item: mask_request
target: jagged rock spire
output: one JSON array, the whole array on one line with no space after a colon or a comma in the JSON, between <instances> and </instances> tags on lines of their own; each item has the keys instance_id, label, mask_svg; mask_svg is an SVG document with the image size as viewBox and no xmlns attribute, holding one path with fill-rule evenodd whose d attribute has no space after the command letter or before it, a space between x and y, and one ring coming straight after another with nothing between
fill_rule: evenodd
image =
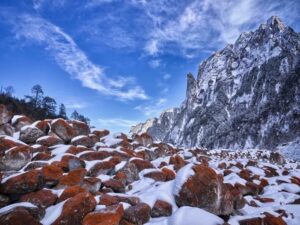
<instances>
[{"instance_id":1,"label":"jagged rock spire","mask_svg":"<svg viewBox=\"0 0 300 225\"><path fill-rule=\"evenodd\" d=\"M210 148L266 148L273 149L278 148L282 145L286 146L290 143L297 146L300 135L300 127L293 124L300 124L300 118L294 111L300 111L299 102L297 97L300 84L300 80L298 71L300 54L299 50L300 34L284 24L277 16L273 16L255 30L246 32L240 36L236 42L217 52L201 63L199 69L197 83L191 73L187 75L187 85L186 98L180 107L172 117L167 116L159 119L153 126L147 128L150 134L157 140L163 140L169 143L186 147L200 146Z\"/></svg>"},{"instance_id":2,"label":"jagged rock spire","mask_svg":"<svg viewBox=\"0 0 300 225\"><path fill-rule=\"evenodd\" d=\"M276 32L280 31L278 32L283 32L285 30L285 26L281 19L277 16L271 16L267 21L267 26L271 28L271 29Z\"/></svg>"}]
</instances>

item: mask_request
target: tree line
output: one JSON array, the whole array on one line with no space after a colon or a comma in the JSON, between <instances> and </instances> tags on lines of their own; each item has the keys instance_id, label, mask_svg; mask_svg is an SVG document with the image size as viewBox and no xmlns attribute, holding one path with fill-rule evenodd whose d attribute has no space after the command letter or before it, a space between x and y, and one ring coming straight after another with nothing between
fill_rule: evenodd
<instances>
[{"instance_id":1,"label":"tree line","mask_svg":"<svg viewBox=\"0 0 300 225\"><path fill-rule=\"evenodd\" d=\"M14 90L13 86L1 87L0 90L0 104L3 104L7 106L7 108L15 114L23 114L34 120L53 119L58 118L69 119L67 114L65 105L62 103L58 105L55 99L49 96L45 96L41 85L37 84L32 87L30 95L25 95L24 98L18 98L13 96ZM74 110L69 118L81 121L89 125L90 123L90 119L81 114Z\"/></svg>"}]
</instances>

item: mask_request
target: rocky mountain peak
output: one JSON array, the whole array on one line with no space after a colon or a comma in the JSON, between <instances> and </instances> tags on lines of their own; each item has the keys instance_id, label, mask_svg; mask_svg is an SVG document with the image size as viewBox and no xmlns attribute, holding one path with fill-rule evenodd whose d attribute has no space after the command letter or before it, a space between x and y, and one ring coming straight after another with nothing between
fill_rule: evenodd
<instances>
[{"instance_id":1,"label":"rocky mountain peak","mask_svg":"<svg viewBox=\"0 0 300 225\"><path fill-rule=\"evenodd\" d=\"M289 146L300 146L300 34L288 27L277 17L273 16L264 24L260 25L258 29L241 34L235 43L228 45L223 49L215 53L200 64L196 81L192 74L187 74L187 85L186 98L180 107L173 111L172 115L164 113L149 127L142 129L152 135L155 140L160 140L174 144L188 147L227 148L262 148L273 149L278 148L285 149ZM138 126L143 127L143 123Z\"/></svg>"},{"instance_id":2,"label":"rocky mountain peak","mask_svg":"<svg viewBox=\"0 0 300 225\"><path fill-rule=\"evenodd\" d=\"M283 32L285 30L285 26L281 19L277 16L274 16L270 17L267 21L267 26L273 30L273 31L278 32Z\"/></svg>"}]
</instances>

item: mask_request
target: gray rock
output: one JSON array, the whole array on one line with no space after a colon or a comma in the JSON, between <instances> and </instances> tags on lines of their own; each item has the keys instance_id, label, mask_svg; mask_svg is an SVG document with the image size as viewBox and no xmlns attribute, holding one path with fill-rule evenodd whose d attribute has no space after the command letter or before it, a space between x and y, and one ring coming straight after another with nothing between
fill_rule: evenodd
<instances>
[{"instance_id":1,"label":"gray rock","mask_svg":"<svg viewBox=\"0 0 300 225\"><path fill-rule=\"evenodd\" d=\"M11 124L7 123L6 124L0 125L0 135L4 135L13 136L14 130L14 128Z\"/></svg>"},{"instance_id":2,"label":"gray rock","mask_svg":"<svg viewBox=\"0 0 300 225\"><path fill-rule=\"evenodd\" d=\"M256 31L242 33L234 44L227 45L224 49L212 55L200 65L197 80L189 73L187 80L187 86L186 99L179 108L173 108L162 113L159 118L149 120L132 128L131 133L138 133L147 132L157 141L162 141L185 147L228 148L235 149L260 148L273 149L294 141L300 136L300 53L300 35L291 28L285 26L278 17L271 17L266 24L262 24Z\"/></svg>"},{"instance_id":3,"label":"gray rock","mask_svg":"<svg viewBox=\"0 0 300 225\"><path fill-rule=\"evenodd\" d=\"M26 143L35 143L37 139L43 136L44 135L43 131L42 131L36 127L32 126L25 126L27 127L23 127L20 132L20 140Z\"/></svg>"}]
</instances>

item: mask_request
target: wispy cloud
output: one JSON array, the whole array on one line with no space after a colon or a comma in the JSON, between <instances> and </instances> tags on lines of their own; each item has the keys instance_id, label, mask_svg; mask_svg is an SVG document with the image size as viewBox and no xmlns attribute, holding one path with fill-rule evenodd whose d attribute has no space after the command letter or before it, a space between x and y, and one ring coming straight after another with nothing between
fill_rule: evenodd
<instances>
[{"instance_id":1,"label":"wispy cloud","mask_svg":"<svg viewBox=\"0 0 300 225\"><path fill-rule=\"evenodd\" d=\"M156 100L152 100L145 103L141 105L135 107L135 109L140 111L141 112L146 116L149 116L154 117L158 115L165 107L165 105L167 101L168 100L164 98L160 98Z\"/></svg>"},{"instance_id":2,"label":"wispy cloud","mask_svg":"<svg viewBox=\"0 0 300 225\"><path fill-rule=\"evenodd\" d=\"M158 68L161 64L161 60L157 59L152 59L154 60L151 60L148 62L150 66L150 67L154 68Z\"/></svg>"},{"instance_id":3,"label":"wispy cloud","mask_svg":"<svg viewBox=\"0 0 300 225\"><path fill-rule=\"evenodd\" d=\"M48 7L49 5L53 8L54 7L60 7L64 6L66 2L64 1L66 0L32 0L33 8L38 11L42 9L47 5Z\"/></svg>"},{"instance_id":4,"label":"wispy cloud","mask_svg":"<svg viewBox=\"0 0 300 225\"><path fill-rule=\"evenodd\" d=\"M103 94L117 97L121 100L144 99L148 98L144 91L140 86L136 85L133 78L123 77L119 77L115 79L109 78L104 74L104 70L102 67L91 62L83 51L78 46L72 38L59 27L44 19L27 14L25 14L15 17L8 16L9 21L12 23L14 32L15 32L17 38L24 38L44 46L47 51L51 53L58 65L75 79L79 80L83 86L97 91Z\"/></svg>"},{"instance_id":5,"label":"wispy cloud","mask_svg":"<svg viewBox=\"0 0 300 225\"><path fill-rule=\"evenodd\" d=\"M114 2L116 0L91 0L87 1L86 7L97 7L102 5L105 4Z\"/></svg>"},{"instance_id":6,"label":"wispy cloud","mask_svg":"<svg viewBox=\"0 0 300 225\"><path fill-rule=\"evenodd\" d=\"M163 79L165 80L169 80L171 77L171 75L167 73L163 75Z\"/></svg>"},{"instance_id":7,"label":"wispy cloud","mask_svg":"<svg viewBox=\"0 0 300 225\"><path fill-rule=\"evenodd\" d=\"M67 102L66 104L65 102L65 107L68 109L82 109L87 107L88 105L87 103L83 102Z\"/></svg>"},{"instance_id":8,"label":"wispy cloud","mask_svg":"<svg viewBox=\"0 0 300 225\"><path fill-rule=\"evenodd\" d=\"M101 126L106 127L117 126L122 127L126 127L130 128L132 126L137 124L139 122L134 120L130 120L119 118L109 118L107 119L97 119L98 124Z\"/></svg>"},{"instance_id":9,"label":"wispy cloud","mask_svg":"<svg viewBox=\"0 0 300 225\"><path fill-rule=\"evenodd\" d=\"M99 129L107 129L111 131L112 132L120 132L129 133L131 127L139 123L140 123L140 121L124 119L122 118L104 118L106 119L100 118L102 119L97 119L94 121L92 121L92 124L96 126Z\"/></svg>"},{"instance_id":10,"label":"wispy cloud","mask_svg":"<svg viewBox=\"0 0 300 225\"><path fill-rule=\"evenodd\" d=\"M158 8L157 2L147 1L133 1L135 5L143 9L153 23L153 29L150 31L149 36L144 48L147 54L156 56L160 53L169 52L177 54L181 54L187 57L192 57L202 51L208 51L219 48L228 43L232 43L242 31L253 29L261 23L266 21L271 15L278 15L288 22L296 22L299 17L299 13L297 13L297 7L299 10L299 3L296 1L262 0L238 0L218 1L212 0L194 1L165 1L161 0ZM170 15L164 16L170 7ZM170 6L170 2L172 2L173 6Z\"/></svg>"},{"instance_id":11,"label":"wispy cloud","mask_svg":"<svg viewBox=\"0 0 300 225\"><path fill-rule=\"evenodd\" d=\"M273 15L277 15L281 17L289 24L293 24L294 27L300 28L298 21L300 20L299 7L299 1L295 0L286 1L278 0L228 0L224 1L208 0L161 0L157 1L143 0L117 1L119 0L89 0L80 8L75 11L84 11L85 19L78 32L82 34L87 41L100 42L110 47L142 52L147 55L157 57L158 55L167 53L184 56L190 58L197 56L203 52L212 52L223 47L228 43L232 43L238 36L241 32L253 29ZM50 0L33 0L35 8L47 8L48 4L53 4L50 6L64 5L66 1ZM130 20L127 19L130 14Z\"/></svg>"},{"instance_id":12,"label":"wispy cloud","mask_svg":"<svg viewBox=\"0 0 300 225\"><path fill-rule=\"evenodd\" d=\"M165 94L169 92L169 88L167 87L166 87L162 89L161 92L163 94Z\"/></svg>"}]
</instances>

